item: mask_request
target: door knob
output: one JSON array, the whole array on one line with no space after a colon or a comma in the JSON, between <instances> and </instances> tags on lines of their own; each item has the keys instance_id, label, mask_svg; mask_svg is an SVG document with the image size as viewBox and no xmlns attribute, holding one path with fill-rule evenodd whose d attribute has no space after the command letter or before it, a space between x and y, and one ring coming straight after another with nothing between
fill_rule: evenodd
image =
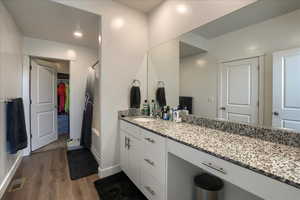
<instances>
[{"instance_id":1,"label":"door knob","mask_svg":"<svg viewBox=\"0 0 300 200\"><path fill-rule=\"evenodd\" d=\"M224 107L220 107L220 109L225 111L227 109Z\"/></svg>"},{"instance_id":2,"label":"door knob","mask_svg":"<svg viewBox=\"0 0 300 200\"><path fill-rule=\"evenodd\" d=\"M274 117L275 116L279 116L279 113L275 111L276 112L273 112Z\"/></svg>"}]
</instances>

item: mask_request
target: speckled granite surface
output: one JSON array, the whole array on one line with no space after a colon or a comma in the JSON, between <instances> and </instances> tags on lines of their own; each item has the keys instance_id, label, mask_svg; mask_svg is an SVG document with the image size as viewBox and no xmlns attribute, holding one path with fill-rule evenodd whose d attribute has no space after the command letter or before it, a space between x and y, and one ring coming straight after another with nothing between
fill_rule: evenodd
<instances>
[{"instance_id":1,"label":"speckled granite surface","mask_svg":"<svg viewBox=\"0 0 300 200\"><path fill-rule=\"evenodd\" d=\"M182 115L182 121L188 123L193 124L205 127L219 130L235 134L256 138L267 141L275 143L298 147L300 148L300 134L291 130L283 129L278 129L270 127L259 126L227 121L215 119L203 118L198 116L192 115Z\"/></svg>"},{"instance_id":2,"label":"speckled granite surface","mask_svg":"<svg viewBox=\"0 0 300 200\"><path fill-rule=\"evenodd\" d=\"M169 138L215 156L251 170L296 187L300 189L300 148L298 147L281 144L272 142L258 138L222 131L188 123L176 123L168 121L158 120L150 122L138 122L134 120L134 117L125 117L121 119L158 134Z\"/></svg>"}]
</instances>

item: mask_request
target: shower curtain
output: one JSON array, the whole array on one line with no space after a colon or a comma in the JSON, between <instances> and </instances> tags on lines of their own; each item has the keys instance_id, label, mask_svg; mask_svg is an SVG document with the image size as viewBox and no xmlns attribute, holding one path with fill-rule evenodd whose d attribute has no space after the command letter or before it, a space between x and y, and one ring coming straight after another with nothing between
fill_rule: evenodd
<instances>
[{"instance_id":1,"label":"shower curtain","mask_svg":"<svg viewBox=\"0 0 300 200\"><path fill-rule=\"evenodd\" d=\"M90 149L91 145L92 131L93 111L94 95L95 74L95 70L91 68L89 68L89 72L88 72L86 89L85 98L85 104L84 108L82 125L81 136L81 146Z\"/></svg>"}]
</instances>

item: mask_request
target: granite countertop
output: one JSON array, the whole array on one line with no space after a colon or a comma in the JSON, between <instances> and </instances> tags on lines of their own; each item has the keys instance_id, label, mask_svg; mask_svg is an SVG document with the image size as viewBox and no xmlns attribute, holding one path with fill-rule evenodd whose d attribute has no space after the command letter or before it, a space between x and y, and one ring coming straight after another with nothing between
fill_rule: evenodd
<instances>
[{"instance_id":1,"label":"granite countertop","mask_svg":"<svg viewBox=\"0 0 300 200\"><path fill-rule=\"evenodd\" d=\"M178 123L156 119L156 120L149 122L138 122L133 119L136 117L125 117L120 119L128 122L155 133L182 143L222 159L233 163L256 172L288 184L300 189L300 148L275 143L259 139L226 132L186 123Z\"/></svg>"}]
</instances>

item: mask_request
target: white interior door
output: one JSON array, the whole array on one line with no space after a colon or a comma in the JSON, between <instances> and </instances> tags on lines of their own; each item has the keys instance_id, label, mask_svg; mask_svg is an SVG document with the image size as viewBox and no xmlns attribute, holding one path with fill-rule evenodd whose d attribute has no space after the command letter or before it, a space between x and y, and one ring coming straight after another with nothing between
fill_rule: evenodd
<instances>
[{"instance_id":1,"label":"white interior door","mask_svg":"<svg viewBox=\"0 0 300 200\"><path fill-rule=\"evenodd\" d=\"M258 123L258 83L259 69L258 71L259 62L258 58L254 58L248 59L224 63L222 64L220 73L220 96L219 109L218 113L219 117L231 121L254 124Z\"/></svg>"},{"instance_id":2,"label":"white interior door","mask_svg":"<svg viewBox=\"0 0 300 200\"><path fill-rule=\"evenodd\" d=\"M272 122L274 127L294 129L300 132L300 49L291 49L293 50L288 50L274 53L273 56L273 115Z\"/></svg>"},{"instance_id":3,"label":"white interior door","mask_svg":"<svg viewBox=\"0 0 300 200\"><path fill-rule=\"evenodd\" d=\"M31 60L31 67L32 65L31 74L31 129L32 137L31 141L32 145L32 151L42 147L58 139L57 128L57 101L56 84L57 74L54 68L47 67L39 65L35 62Z\"/></svg>"}]
</instances>

